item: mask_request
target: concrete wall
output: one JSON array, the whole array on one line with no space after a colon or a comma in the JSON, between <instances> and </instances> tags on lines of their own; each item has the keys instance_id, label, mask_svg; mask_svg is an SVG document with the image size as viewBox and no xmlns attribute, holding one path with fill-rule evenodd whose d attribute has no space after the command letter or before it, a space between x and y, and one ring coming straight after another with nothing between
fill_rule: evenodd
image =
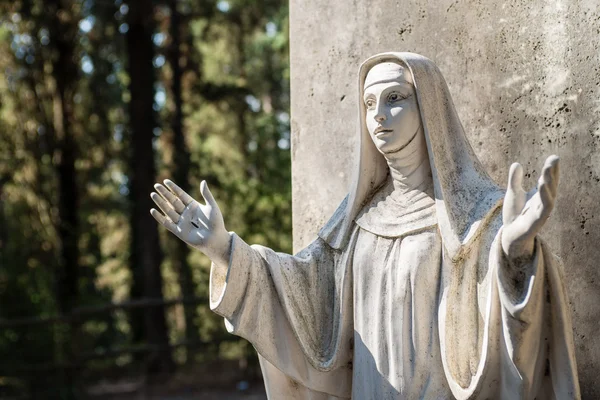
<instances>
[{"instance_id":1,"label":"concrete wall","mask_svg":"<svg viewBox=\"0 0 600 400\"><path fill-rule=\"evenodd\" d=\"M516 1L474 0L381 0L361 1L291 0L292 135L294 244L297 250L311 241L345 195L354 146L357 104L356 75L360 62L372 54L385 51L410 51L426 55L437 63L446 78L465 129L476 152L495 180L505 184L508 166L514 161L521 161L526 171L528 188L535 184L546 156L557 153L561 158L561 181L558 205L544 232L545 238L564 261L574 323L576 346L582 392L585 399L600 399L600 382L595 383L600 367L600 122L600 3L595 0L579 1L520 0Z\"/></svg>"}]
</instances>

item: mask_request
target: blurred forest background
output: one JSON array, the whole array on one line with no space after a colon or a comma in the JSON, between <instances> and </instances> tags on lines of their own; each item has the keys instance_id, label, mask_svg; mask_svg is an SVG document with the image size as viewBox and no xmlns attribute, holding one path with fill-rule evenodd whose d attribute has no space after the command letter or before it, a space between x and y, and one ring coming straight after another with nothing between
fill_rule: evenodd
<instances>
[{"instance_id":1,"label":"blurred forest background","mask_svg":"<svg viewBox=\"0 0 600 400\"><path fill-rule=\"evenodd\" d=\"M252 346L225 332L223 321L207 308L209 260L198 251L192 251L159 226L149 214L153 184L169 177L198 199L198 183L205 178L223 211L227 228L237 232L249 242L267 245L281 251L291 252L291 211L288 34L288 8L286 0L81 0L4 0L0 9L0 397L45 399L116 398L120 392L160 394L157 384L198 397L205 386L232 385L241 392L260 375Z\"/></svg>"}]
</instances>

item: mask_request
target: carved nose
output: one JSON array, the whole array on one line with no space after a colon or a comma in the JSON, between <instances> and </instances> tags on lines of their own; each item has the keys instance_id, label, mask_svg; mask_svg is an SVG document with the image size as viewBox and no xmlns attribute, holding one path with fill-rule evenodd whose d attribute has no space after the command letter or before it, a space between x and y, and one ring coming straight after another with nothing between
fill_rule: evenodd
<instances>
[{"instance_id":1,"label":"carved nose","mask_svg":"<svg viewBox=\"0 0 600 400\"><path fill-rule=\"evenodd\" d=\"M378 113L374 118L377 122L381 122L385 121L386 118L384 114L382 113Z\"/></svg>"}]
</instances>

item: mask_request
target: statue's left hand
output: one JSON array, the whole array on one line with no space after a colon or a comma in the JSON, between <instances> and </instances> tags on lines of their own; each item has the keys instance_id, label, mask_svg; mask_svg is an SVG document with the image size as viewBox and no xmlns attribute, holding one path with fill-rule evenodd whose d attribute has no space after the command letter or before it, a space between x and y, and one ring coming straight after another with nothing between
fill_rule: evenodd
<instances>
[{"instance_id":1,"label":"statue's left hand","mask_svg":"<svg viewBox=\"0 0 600 400\"><path fill-rule=\"evenodd\" d=\"M502 247L505 255L512 260L532 257L534 251L535 237L548 218L554 206L559 178L559 158L555 154L547 158L538 181L537 191L527 202L527 194L522 186L523 174L523 167L518 163L512 163L509 173L508 186L503 205L503 216Z\"/></svg>"}]
</instances>

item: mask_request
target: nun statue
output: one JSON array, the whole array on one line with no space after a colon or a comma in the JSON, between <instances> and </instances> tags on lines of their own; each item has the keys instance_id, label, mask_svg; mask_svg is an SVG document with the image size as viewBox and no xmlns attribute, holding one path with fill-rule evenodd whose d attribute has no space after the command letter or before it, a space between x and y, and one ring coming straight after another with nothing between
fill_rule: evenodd
<instances>
[{"instance_id":1,"label":"nun statue","mask_svg":"<svg viewBox=\"0 0 600 400\"><path fill-rule=\"evenodd\" d=\"M558 157L548 157L535 190L527 194L522 187L523 168L518 164L511 165L506 191L494 183L487 174L467 141L443 77L433 61L412 53L382 53L367 59L359 69L358 140L354 176L347 196L310 245L293 257L262 246L251 246L225 228L221 212L204 181L199 188L206 204L201 204L169 180L155 186L154 201L163 212L150 210L157 221L186 243L206 254L212 261L210 283L210 309L224 317L228 331L253 343L259 355L269 399L580 399L568 302L560 265L538 234L555 204L559 175Z\"/></svg>"}]
</instances>

